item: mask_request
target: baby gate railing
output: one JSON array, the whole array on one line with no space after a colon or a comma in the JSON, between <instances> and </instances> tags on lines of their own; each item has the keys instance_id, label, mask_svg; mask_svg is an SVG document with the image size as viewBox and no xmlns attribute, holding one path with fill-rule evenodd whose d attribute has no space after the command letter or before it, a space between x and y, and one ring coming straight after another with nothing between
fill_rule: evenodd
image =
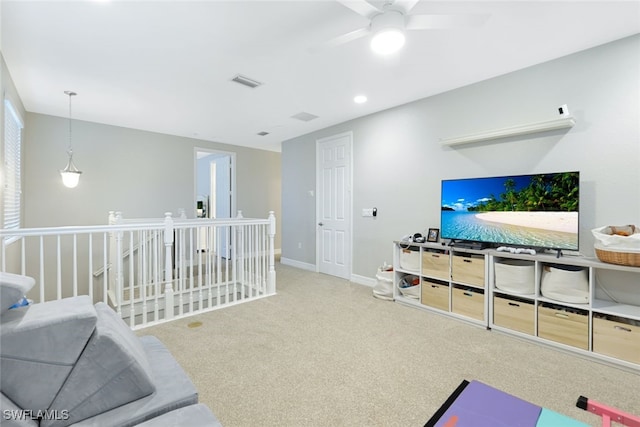
<instances>
[{"instance_id":1,"label":"baby gate railing","mask_svg":"<svg viewBox=\"0 0 640 427\"><path fill-rule=\"evenodd\" d=\"M170 213L159 219L124 219L120 213L110 213L109 225L0 230L2 240L1 271L27 275L35 278L38 285L26 296L36 302L41 302L84 294L89 295L95 302L103 301L111 305L132 328L139 328L180 317L228 306L275 294L276 286L274 247L275 217L271 211L267 219L244 219L241 214L233 219L174 219Z\"/></svg>"}]
</instances>

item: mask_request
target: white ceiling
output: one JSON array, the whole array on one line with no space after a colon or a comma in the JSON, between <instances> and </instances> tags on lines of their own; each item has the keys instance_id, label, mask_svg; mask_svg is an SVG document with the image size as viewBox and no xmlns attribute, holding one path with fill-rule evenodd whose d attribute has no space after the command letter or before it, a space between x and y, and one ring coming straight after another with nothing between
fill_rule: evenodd
<instances>
[{"instance_id":1,"label":"white ceiling","mask_svg":"<svg viewBox=\"0 0 640 427\"><path fill-rule=\"evenodd\" d=\"M640 1L450 1L422 0L410 11L414 14L449 13L489 13L489 19L479 28L409 31L402 51L390 57L375 57L365 38L310 54L309 50L334 37L367 25L368 20L334 0L246 1L4 1L0 4L2 53L27 111L68 118L68 97L62 92L73 89L73 118L83 120L262 149L280 151L280 142L309 132L579 51L640 32ZM229 81L239 73L265 84L252 90ZM306 123L290 117L303 111L319 117ZM352 102L355 94L365 94L370 101L360 106ZM258 137L262 130L271 134Z\"/></svg>"}]
</instances>

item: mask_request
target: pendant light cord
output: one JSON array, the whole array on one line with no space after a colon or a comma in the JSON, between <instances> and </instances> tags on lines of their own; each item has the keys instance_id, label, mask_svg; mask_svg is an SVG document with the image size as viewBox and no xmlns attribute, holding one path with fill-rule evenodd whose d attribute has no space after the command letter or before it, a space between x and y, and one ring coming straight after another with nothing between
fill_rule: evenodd
<instances>
[{"instance_id":1,"label":"pendant light cord","mask_svg":"<svg viewBox=\"0 0 640 427\"><path fill-rule=\"evenodd\" d=\"M72 91L65 91L65 92L69 97L69 124L68 122L69 131L68 152L69 156L72 156L73 151L72 148L72 96L76 95L76 93Z\"/></svg>"}]
</instances>

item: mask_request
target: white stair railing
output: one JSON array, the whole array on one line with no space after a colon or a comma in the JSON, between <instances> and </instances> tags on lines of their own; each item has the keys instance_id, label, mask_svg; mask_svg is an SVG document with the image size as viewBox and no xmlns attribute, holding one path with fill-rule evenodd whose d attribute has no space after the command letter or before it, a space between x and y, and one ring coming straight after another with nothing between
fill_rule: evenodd
<instances>
[{"instance_id":1,"label":"white stair railing","mask_svg":"<svg viewBox=\"0 0 640 427\"><path fill-rule=\"evenodd\" d=\"M90 296L94 302L103 301L111 305L133 329L276 294L274 252L275 218L272 211L267 219L244 219L241 214L234 219L174 219L170 213L159 219L124 219L121 213L110 212L109 225L93 226L37 228L0 231L2 243L0 270L35 277L37 285L27 296L36 303L85 294Z\"/></svg>"}]
</instances>

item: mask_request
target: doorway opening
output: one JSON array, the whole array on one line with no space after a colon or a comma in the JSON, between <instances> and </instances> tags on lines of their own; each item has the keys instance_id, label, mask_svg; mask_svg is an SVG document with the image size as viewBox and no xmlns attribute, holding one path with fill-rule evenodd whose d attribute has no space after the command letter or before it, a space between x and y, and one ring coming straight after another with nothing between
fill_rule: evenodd
<instances>
[{"instance_id":1,"label":"doorway opening","mask_svg":"<svg viewBox=\"0 0 640 427\"><path fill-rule=\"evenodd\" d=\"M194 201L195 217L200 218L231 218L236 210L234 193L235 185L235 153L196 148L195 157L196 172Z\"/></svg>"},{"instance_id":2,"label":"doorway opening","mask_svg":"<svg viewBox=\"0 0 640 427\"><path fill-rule=\"evenodd\" d=\"M235 192L236 183L235 178L235 153L196 148L195 153L195 177L194 206L196 218L218 219L231 218L235 216L236 209ZM198 238L201 243L201 250L209 250L213 247L224 258L229 259L231 251L229 235L228 231L219 232L214 230L210 235L206 235L206 228L202 228L201 234Z\"/></svg>"}]
</instances>

